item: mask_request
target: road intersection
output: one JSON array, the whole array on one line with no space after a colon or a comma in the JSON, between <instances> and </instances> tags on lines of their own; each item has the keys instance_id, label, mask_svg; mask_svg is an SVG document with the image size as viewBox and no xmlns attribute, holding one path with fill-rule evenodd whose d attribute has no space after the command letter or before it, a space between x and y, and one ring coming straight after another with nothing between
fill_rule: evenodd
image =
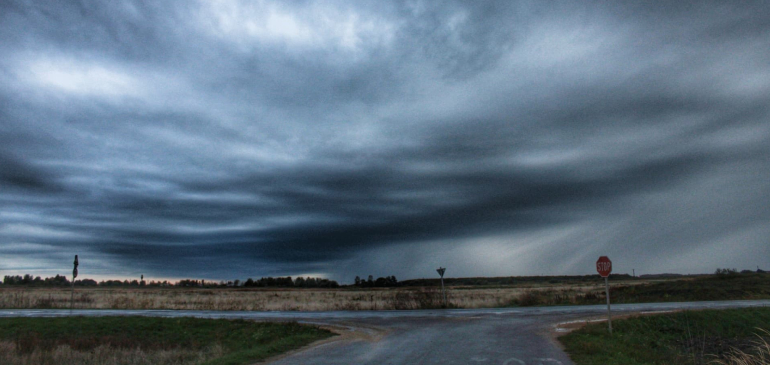
<instances>
[{"instance_id":1,"label":"road intersection","mask_svg":"<svg viewBox=\"0 0 770 365\"><path fill-rule=\"evenodd\" d=\"M512 308L399 311L278 312L133 310L0 310L0 317L54 317L75 315L90 316L140 315L144 316L173 317L223 318L274 321L294 321L328 327L342 335L307 348L279 357L269 363L277 365L296 364L430 364L569 365L573 364L554 339L558 324L571 321L606 317L606 307L601 305L591 306L568 306ZM715 308L732 308L770 306L770 300L734 301L631 304L613 305L613 315Z\"/></svg>"}]
</instances>

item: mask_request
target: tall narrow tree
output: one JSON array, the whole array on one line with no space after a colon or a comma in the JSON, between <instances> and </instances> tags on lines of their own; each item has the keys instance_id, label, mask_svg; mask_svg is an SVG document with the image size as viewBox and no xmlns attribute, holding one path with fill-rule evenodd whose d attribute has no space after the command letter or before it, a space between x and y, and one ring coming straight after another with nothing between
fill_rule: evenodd
<instances>
[{"instance_id":1,"label":"tall narrow tree","mask_svg":"<svg viewBox=\"0 0 770 365\"><path fill-rule=\"evenodd\" d=\"M74 306L74 290L75 280L78 274L78 269L77 269L79 264L78 259L78 255L75 255L74 263L73 276L72 282L71 301L71 312Z\"/></svg>"}]
</instances>

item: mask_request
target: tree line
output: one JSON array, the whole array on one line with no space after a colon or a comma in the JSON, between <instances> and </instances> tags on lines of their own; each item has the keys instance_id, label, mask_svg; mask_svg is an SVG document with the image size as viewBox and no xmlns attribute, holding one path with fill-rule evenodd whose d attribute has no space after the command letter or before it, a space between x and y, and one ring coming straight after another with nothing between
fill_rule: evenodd
<instances>
[{"instance_id":1,"label":"tree line","mask_svg":"<svg viewBox=\"0 0 770 365\"><path fill-rule=\"evenodd\" d=\"M64 276L58 275L54 277L41 278L40 276L33 277L32 275L27 274L23 276L14 276L8 275L4 276L3 283L5 285L11 285L50 286L69 286L73 283ZM80 280L75 280L75 286L97 286L98 284L95 280L89 279L84 279Z\"/></svg>"},{"instance_id":2,"label":"tree line","mask_svg":"<svg viewBox=\"0 0 770 365\"><path fill-rule=\"evenodd\" d=\"M2 282L3 285L16 286L71 286L72 282L65 276L59 275L43 278L39 276L34 277L28 273L22 276L16 275L5 275ZM95 280L86 278L84 279L75 280L74 285L77 286L167 286L174 285L164 281L155 281L147 282L143 280L105 280L98 282Z\"/></svg>"},{"instance_id":3,"label":"tree line","mask_svg":"<svg viewBox=\"0 0 770 365\"><path fill-rule=\"evenodd\" d=\"M354 286L365 288L368 287L394 287L399 286L399 282L397 280L395 276L380 277L375 280L370 274L366 280L362 279L358 276L356 276L354 282Z\"/></svg>"},{"instance_id":4,"label":"tree line","mask_svg":"<svg viewBox=\"0 0 770 365\"><path fill-rule=\"evenodd\" d=\"M263 278L256 280L249 278L244 282L242 286L247 287L281 287L312 288L336 288L340 286L336 281L323 278L309 277L304 278L300 277L293 279L290 277L281 277L275 278L271 277Z\"/></svg>"},{"instance_id":5,"label":"tree line","mask_svg":"<svg viewBox=\"0 0 770 365\"><path fill-rule=\"evenodd\" d=\"M129 287L204 287L208 288L223 287L282 287L313 288L336 288L340 285L335 281L323 278L309 277L298 277L293 279L289 277L266 277L255 281L251 277L245 281L236 280L232 281L211 281L191 279L184 279L173 282L166 281L124 280L103 280L99 282L92 279L75 280L75 286ZM72 282L65 276L59 275L52 277L42 278L38 276L34 277L28 273L22 276L5 275L1 284L11 286L35 286L46 287L71 286Z\"/></svg>"}]
</instances>

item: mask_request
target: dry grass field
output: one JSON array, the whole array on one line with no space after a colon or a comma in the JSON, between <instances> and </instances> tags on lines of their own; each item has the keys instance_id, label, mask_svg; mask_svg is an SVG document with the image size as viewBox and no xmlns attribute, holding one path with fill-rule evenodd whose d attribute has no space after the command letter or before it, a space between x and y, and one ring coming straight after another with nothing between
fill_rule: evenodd
<instances>
[{"instance_id":1,"label":"dry grass field","mask_svg":"<svg viewBox=\"0 0 770 365\"><path fill-rule=\"evenodd\" d=\"M369 288L347 287L330 289L308 288L238 288L229 287L207 288L171 287L76 287L73 307L77 309L146 309L252 311L327 311L350 310L400 310L442 308L444 305L440 287L435 286L403 286L396 288ZM611 280L612 302L617 303L766 299L770 298L770 274L747 274L713 275L646 280L630 278ZM603 304L605 300L603 281L597 276L596 280L552 280L493 286L447 285L448 308L486 308L518 306L588 304ZM70 289L65 287L35 287L2 285L0 289L0 309L55 308L65 309L70 307Z\"/></svg>"},{"instance_id":2,"label":"dry grass field","mask_svg":"<svg viewBox=\"0 0 770 365\"><path fill-rule=\"evenodd\" d=\"M224 288L207 289L203 288L76 288L74 298L74 309L155 309L200 310L265 311L312 311L421 309L442 307L440 288L428 287L423 288L319 289L246 289ZM463 287L449 287L446 291L450 308L485 308L532 304L525 302L534 297L547 296L554 299L556 304L569 304L571 299L591 293L602 293L603 284L599 280L591 284L553 285L548 284L493 288ZM71 291L67 288L0 288L0 309L33 308L69 308Z\"/></svg>"}]
</instances>

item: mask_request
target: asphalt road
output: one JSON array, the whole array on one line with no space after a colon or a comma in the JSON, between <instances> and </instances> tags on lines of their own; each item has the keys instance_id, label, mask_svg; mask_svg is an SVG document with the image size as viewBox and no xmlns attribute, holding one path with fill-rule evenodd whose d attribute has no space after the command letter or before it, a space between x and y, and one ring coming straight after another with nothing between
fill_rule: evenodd
<instances>
[{"instance_id":1,"label":"asphalt road","mask_svg":"<svg viewBox=\"0 0 770 365\"><path fill-rule=\"evenodd\" d=\"M564 365L573 364L553 338L558 323L590 318L602 318L606 316L606 306L560 306L554 307L455 310L322 312L233 312L197 311L117 310L0 310L0 317L51 317L75 315L95 316L134 315L169 317L234 318L260 320L286 320L332 327L342 335L312 347L274 360L271 364L489 364L516 365ZM734 301L613 305L613 315L633 313L667 311L683 309L728 308L759 306L770 306L770 300L756 301Z\"/></svg>"}]
</instances>

